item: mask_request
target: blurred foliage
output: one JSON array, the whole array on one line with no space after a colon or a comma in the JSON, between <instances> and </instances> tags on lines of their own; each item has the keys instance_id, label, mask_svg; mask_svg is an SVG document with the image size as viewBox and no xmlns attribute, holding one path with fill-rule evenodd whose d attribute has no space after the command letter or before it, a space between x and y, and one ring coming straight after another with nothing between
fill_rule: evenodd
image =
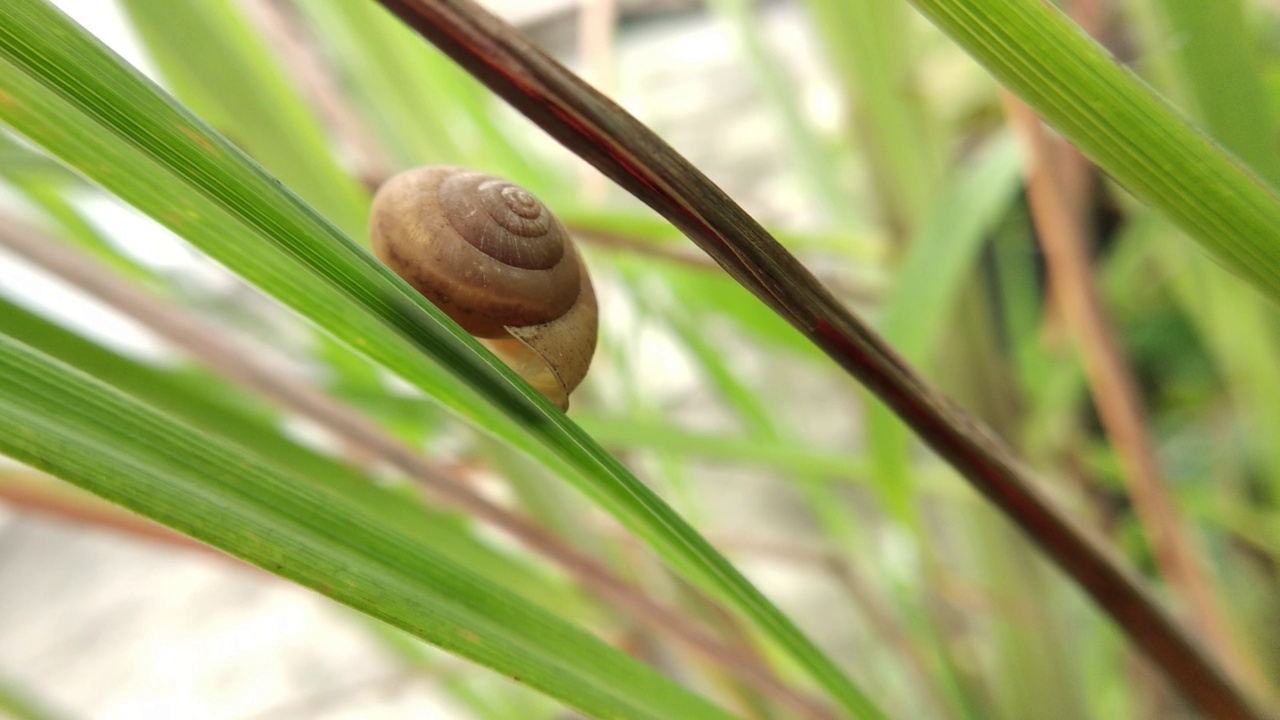
<instances>
[{"instance_id":1,"label":"blurred foliage","mask_svg":"<svg viewBox=\"0 0 1280 720\"><path fill-rule=\"evenodd\" d=\"M75 173L15 134L0 136L5 215L22 215L172 305L203 317L229 336L271 348L293 372L432 459L501 478L511 508L543 524L664 601L699 617L726 641L749 643L785 680L812 692L828 658L850 676L844 706L900 718L1174 718L1192 715L1134 656L1115 629L953 473L785 323L686 247L669 227L587 173L372 2L119 0L167 91L212 129L139 126L148 113L77 105L34 83L6 122L77 169ZM1022 183L1019 149L1004 126L997 86L972 60L901 0L817 0L762 4L721 0L688 15L624 20L622 34L694 23L733 40L733 83L706 117L673 112L682 122L714 124L739 111L729 92L743 90L775 142L761 187L801 203L808 223L776 232L845 301L872 319L901 353L1009 441L1053 495L1175 602L1135 516L1114 447L1099 423L1079 355L1051 298ZM100 397L103 416L175 422L209 468L239 452L274 460L253 472L330 521L355 523L396 496L408 506L372 544L402 559L446 557L430 577L466 590L430 610L393 608L379 616L403 628L482 605L511 658L449 645L446 620L420 636L507 673L520 662L550 669L523 681L579 708L638 717L713 717L699 694L743 717L785 717L743 679L724 675L549 568L545 558L510 551L473 518L415 502L341 447L308 448L284 431L294 416L187 358L135 358L58 316L45 300L0 287L0 350L43 381ZM1183 528L1210 573L1253 693L1274 700L1280 689L1280 324L1272 302L1181 235L1174 225L1095 171L1087 201L1096 282L1137 380L1160 465ZM390 173L422 163L463 164L517 180L545 199L578 235L603 302L601 349L567 424L521 424L531 400L431 309L401 301L395 281L358 261L371 188ZM1064 10L1101 13L1097 39L1265 179L1280 177L1274 116L1280 106L1280 18L1268 1L1078 0ZM560 709L480 670L458 674L416 640L380 625L370 630L477 718L555 717ZM146 243L101 226L94 208L122 199L147 212L250 282L195 282L210 263L149 263ZM783 630L769 631L772 606L725 579L705 537L742 568L779 563L808 598L759 582L822 648L809 652ZM694 692L681 693L582 630L656 649L638 654ZM197 145L224 137L262 166L202 162ZM68 411L62 431L81 421L99 450L129 442ZM777 21L796 18L816 53L785 45ZM644 118L647 99L621 67L619 98ZM631 472L698 529L675 528ZM761 172L725 158L708 172L727 181ZM642 554L600 511L616 515L658 552ZM836 97L835 123L813 109L812 92ZM771 206L747 183L741 200L764 217ZM408 330L389 319L398 302L418 314ZM268 193L276 179L305 202L293 206ZM36 465L50 449L27 437L24 458ZM132 76L114 82L104 54L98 81L117 90ZM268 517L271 503L246 504L245 517ZM139 446L134 468L162 467ZM265 551L246 542L236 552L258 562ZM295 541L325 535L302 526ZM381 489L351 490L373 476ZM592 449L598 441L627 468Z\"/></svg>"}]
</instances>

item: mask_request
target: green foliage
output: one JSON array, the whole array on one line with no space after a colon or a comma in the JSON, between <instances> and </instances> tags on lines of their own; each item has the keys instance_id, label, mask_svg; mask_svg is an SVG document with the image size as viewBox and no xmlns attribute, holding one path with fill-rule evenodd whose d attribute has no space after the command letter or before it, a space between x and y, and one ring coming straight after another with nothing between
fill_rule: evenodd
<instances>
[{"instance_id":1,"label":"green foliage","mask_svg":"<svg viewBox=\"0 0 1280 720\"><path fill-rule=\"evenodd\" d=\"M748 616L853 711L871 718L878 714L857 686L678 514L548 402L425 299L191 113L155 89L102 46L46 6L35 0L15 6L0 28L0 57L5 61L1 90L13 101L0 106L0 118L39 143L355 349L400 375L469 421L517 447L572 482L649 543L680 571Z\"/></svg>"},{"instance_id":2,"label":"green foliage","mask_svg":"<svg viewBox=\"0 0 1280 720\"><path fill-rule=\"evenodd\" d=\"M330 475L314 475L305 483L241 453L212 433L187 426L6 337L0 341L0 446L6 454L77 485L413 633L442 648L503 672L589 713L611 718L731 717L593 637L530 606L523 598L488 582L438 554L417 537L436 522L430 516L413 513L413 506L364 482L352 482Z\"/></svg>"},{"instance_id":3,"label":"green foliage","mask_svg":"<svg viewBox=\"0 0 1280 720\"><path fill-rule=\"evenodd\" d=\"M287 308L294 358L311 383L412 447L500 477L515 510L545 525L660 600L677 605L726 646L852 718L1139 717L1148 691L1117 632L880 406L868 401L803 336L716 268L702 266L673 228L616 197L596 201L570 169L556 166L482 86L369 0L282 2L289 38L231 0L119 2L158 71L159 88L43 0L10 0L0 20L0 124L0 177L51 234L178 308L211 315L226 335L257 333L254 314ZM1233 665L1259 697L1277 696L1280 673L1280 443L1280 324L1272 303L1280 294L1280 204L1269 184L1280 178L1274 110L1280 106L1273 11L1251 1L1127 0L1112 29L1137 38L1141 79L1041 0L911 0L932 27L903 0L809 0L788 10L804 13L844 115L829 129L805 114L807 79L748 2L721 0L716 4L799 183L792 189L827 224L776 235L882 331L900 354L998 428L1054 494L1169 596L1135 520L1114 447L1097 422L1085 374L1056 314L1023 195L1020 148L1001 124L996 86L965 53L1032 106L1112 178L1083 202L1096 226L1093 270L1142 389L1153 439L1188 536L1208 566L1238 641ZM423 501L410 486L333 447L309 448L285 431L292 414L196 361L154 363L129 357L55 319L40 302L0 287L0 452L310 588L375 619L371 632L477 718L553 717L552 700L601 718L789 717L771 693L652 629L535 558L494 542L480 521ZM393 171L420 163L467 164L530 186L582 237L604 304L603 347L568 419L364 250L369 187ZM209 299L168 269L142 261L96 223L90 206L110 198L131 205L257 290L246 306ZM760 578L770 600L746 575L784 562L805 593ZM668 678L603 641L637 637ZM422 640L496 672L446 670ZM5 684L0 711L42 718ZM534 705L500 675L547 695ZM17 208L0 205L0 240ZM764 511L749 502L756 484L766 487ZM1195 127L1155 92L1178 101Z\"/></svg>"}]
</instances>

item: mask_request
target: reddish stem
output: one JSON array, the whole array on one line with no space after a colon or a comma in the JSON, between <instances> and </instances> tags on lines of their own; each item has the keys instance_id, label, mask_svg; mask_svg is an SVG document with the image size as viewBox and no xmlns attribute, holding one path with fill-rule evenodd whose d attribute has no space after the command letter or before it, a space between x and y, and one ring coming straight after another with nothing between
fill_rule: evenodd
<instances>
[{"instance_id":1,"label":"reddish stem","mask_svg":"<svg viewBox=\"0 0 1280 720\"><path fill-rule=\"evenodd\" d=\"M1188 636L1130 572L1038 491L1029 474L991 433L920 378L880 337L851 314L786 250L712 182L640 122L533 46L526 38L469 0L378 0L382 4L552 136L672 222L738 280L879 397L923 439L1008 516L1095 599L1194 705L1211 717L1259 720L1265 717L1206 652Z\"/></svg>"}]
</instances>

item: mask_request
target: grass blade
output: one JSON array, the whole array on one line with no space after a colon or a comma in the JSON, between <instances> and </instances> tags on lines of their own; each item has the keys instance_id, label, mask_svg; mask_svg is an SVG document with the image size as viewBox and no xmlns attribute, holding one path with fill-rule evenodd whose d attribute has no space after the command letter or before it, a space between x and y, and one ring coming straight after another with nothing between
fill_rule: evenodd
<instances>
[{"instance_id":1,"label":"grass blade","mask_svg":"<svg viewBox=\"0 0 1280 720\"><path fill-rule=\"evenodd\" d=\"M1182 68L1180 89L1188 95L1195 114L1213 136L1274 183L1280 182L1280 156L1268 139L1274 136L1276 123L1254 52L1242 2L1227 0L1210 6L1187 0L1160 0L1170 36L1181 39L1174 47L1149 49L1149 53L1162 60L1169 55ZM1280 385L1274 372L1280 349L1274 330L1274 307L1217 267L1201 263L1185 248L1161 248L1164 261L1172 267L1172 281L1188 314L1195 320L1205 343L1214 355L1235 404L1250 417L1249 426L1256 435L1255 443L1269 468L1273 492L1280 498L1280 444L1271 441L1280 430Z\"/></svg>"},{"instance_id":2,"label":"grass blade","mask_svg":"<svg viewBox=\"0 0 1280 720\"><path fill-rule=\"evenodd\" d=\"M954 181L911 243L881 312L880 330L908 362L924 365L931 360L945 325L982 246L992 228L1008 210L1021 186L1019 155L1011 137L1002 135L991 142ZM887 507L898 519L906 521L911 513L911 484L909 476L909 429L882 405L868 407L867 432L873 473Z\"/></svg>"},{"instance_id":3,"label":"grass blade","mask_svg":"<svg viewBox=\"0 0 1280 720\"><path fill-rule=\"evenodd\" d=\"M403 167L431 163L460 163L466 160L513 180L540 195L555 184L545 167L535 168L495 121L490 97L477 82L433 48L425 46L406 28L375 4L329 0L296 3L296 12L303 16L316 34L316 42L329 53L350 94L358 103L371 126Z\"/></svg>"},{"instance_id":4,"label":"grass blade","mask_svg":"<svg viewBox=\"0 0 1280 720\"><path fill-rule=\"evenodd\" d=\"M20 688L10 683L7 678L0 678L0 716L10 717L14 720L60 720L68 716L56 714L45 708L42 704L31 698Z\"/></svg>"},{"instance_id":5,"label":"grass blade","mask_svg":"<svg viewBox=\"0 0 1280 720\"><path fill-rule=\"evenodd\" d=\"M218 377L192 371L162 370L124 357L64 329L0 297L0 333L119 390L145 404L233 447L303 482L315 477L341 478L350 485L363 483L372 486L376 483L346 465L298 445L284 435L274 421L273 414ZM569 593L521 564L486 547L469 535L464 517L429 509L412 496L404 497L397 493L394 499L404 507L405 524L414 528L414 537L448 559L491 581L510 587L521 587L523 595L549 608L572 606Z\"/></svg>"},{"instance_id":6,"label":"grass blade","mask_svg":"<svg viewBox=\"0 0 1280 720\"><path fill-rule=\"evenodd\" d=\"M1219 0L1211 4L1186 0L1159 0L1155 3L1162 9L1168 22L1170 36L1179 40L1171 49L1175 60L1182 70L1179 75L1190 96L1194 115L1214 137L1274 185L1280 182L1280 156L1269 139L1275 125L1267 87L1262 78L1258 61L1253 55L1256 42L1249 31L1244 0Z\"/></svg>"},{"instance_id":7,"label":"grass blade","mask_svg":"<svg viewBox=\"0 0 1280 720\"><path fill-rule=\"evenodd\" d=\"M0 244L110 305L225 375L332 434L343 447L400 473L415 484L409 503L396 502L389 518L404 518L403 528L464 567L496 569L523 593L550 600L554 595L521 566L499 563L471 538L456 538L462 527L454 528L452 537L440 514L425 512L416 493L424 491L438 501L506 534L530 551L550 561L601 602L649 626L711 662L718 663L808 719L828 720L827 709L786 686L765 668L727 647L686 617L655 602L587 554L578 551L556 535L474 492L461 477L396 441L371 422L224 340L219 332L177 312L73 254L60 252L56 243L14 223L0 227ZM176 407L178 418L194 417L193 424L204 429L214 419L214 434L236 438L239 446L265 450L256 454L292 476L305 481L304 472L349 478L373 486L375 479L354 476L350 470L324 458L304 458L295 446L263 445L275 432L257 432L261 423L238 423L194 413L189 393L161 394L165 388L118 372L114 374L147 398L156 398L162 407ZM566 596L553 606L553 612L577 619L575 604ZM69 364L90 363L93 354L76 352ZM50 333L37 333L36 342L43 344ZM207 403L195 403L195 411L210 409ZM316 459L327 461L316 469Z\"/></svg>"},{"instance_id":8,"label":"grass blade","mask_svg":"<svg viewBox=\"0 0 1280 720\"><path fill-rule=\"evenodd\" d=\"M759 85L779 119L789 144L787 155L794 155L796 163L808 185L808 192L818 199L824 211L839 227L857 227L866 223L855 215L852 204L848 202L849 189L840 182L839 165L833 158L832 148L823 146L822 140L809 125L801 110L802 105L792 81L786 77L783 63L770 50L766 38L761 31L762 23L756 14L759 8L746 0L713 0L710 4L732 29L738 40L740 49Z\"/></svg>"},{"instance_id":9,"label":"grass blade","mask_svg":"<svg viewBox=\"0 0 1280 720\"><path fill-rule=\"evenodd\" d=\"M11 456L394 625L436 645L517 679L588 713L604 717L651 718L726 718L730 716L600 641L444 559L381 517L383 502L373 487L317 477L306 486L186 425L137 402L7 337L0 338L0 449Z\"/></svg>"},{"instance_id":10,"label":"grass blade","mask_svg":"<svg viewBox=\"0 0 1280 720\"><path fill-rule=\"evenodd\" d=\"M882 717L858 687L700 535L593 440L432 305L250 161L231 144L163 94L48 4L37 0L15 0L0 19L0 118L339 338L426 391L471 422L512 444L571 481L697 583L739 610L852 709L869 718Z\"/></svg>"},{"instance_id":11,"label":"grass blade","mask_svg":"<svg viewBox=\"0 0 1280 720\"><path fill-rule=\"evenodd\" d=\"M719 188L641 123L531 45L529 41L470 1L379 0L564 144L669 219L741 283L876 394L991 501L1004 511L1102 606L1193 703L1206 710L1228 711L1246 719L1264 716L1209 656L1196 645L1128 570L1094 542L1061 509L1040 492L1020 462L992 433L926 382L891 347L844 307L784 248ZM1232 169L1228 179L1257 189L1248 207L1280 215L1280 204L1247 176ZM1230 161L1199 138L1205 152L1230 167Z\"/></svg>"},{"instance_id":12,"label":"grass blade","mask_svg":"<svg viewBox=\"0 0 1280 720\"><path fill-rule=\"evenodd\" d=\"M364 231L369 201L365 192L338 164L333 153L333 145L288 80L274 64L271 55L234 5L224 0L206 0L196 3L173 3L166 0L122 0L123 7L176 97L221 133L235 139L236 143L311 205L325 208L327 217L347 233L357 235Z\"/></svg>"},{"instance_id":13,"label":"grass blade","mask_svg":"<svg viewBox=\"0 0 1280 720\"><path fill-rule=\"evenodd\" d=\"M922 107L924 98L914 97L911 42L910 10L897 0L806 0L828 55L841 80L844 98L853 104L859 121L856 129L861 136L887 225L899 236L916 232L915 223L928 216L940 178L941 144L932 137Z\"/></svg>"},{"instance_id":14,"label":"grass blade","mask_svg":"<svg viewBox=\"0 0 1280 720\"><path fill-rule=\"evenodd\" d=\"M1188 123L1126 69L1119 66L1102 47L1079 31L1056 7L1036 0L911 0L919 8L1009 88L1130 192L1167 215L1224 263L1274 298L1280 298L1280 231L1280 200L1269 186L1250 173L1245 166Z\"/></svg>"}]
</instances>

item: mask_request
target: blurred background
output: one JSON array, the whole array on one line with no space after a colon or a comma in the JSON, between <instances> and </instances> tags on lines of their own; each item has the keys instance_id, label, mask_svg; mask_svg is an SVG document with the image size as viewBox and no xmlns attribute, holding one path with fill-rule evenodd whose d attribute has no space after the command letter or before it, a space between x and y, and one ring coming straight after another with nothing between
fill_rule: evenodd
<instances>
[{"instance_id":1,"label":"blurred background","mask_svg":"<svg viewBox=\"0 0 1280 720\"><path fill-rule=\"evenodd\" d=\"M1133 566L1256 696L1275 699L1280 691L1280 329L1275 308L1074 153L902 0L495 0L485 3L660 134L769 228L838 296L883 332L903 355L1013 446L1054 498ZM840 371L661 220L522 119L371 3L336 0L57 0L57 5L238 145L351 236L362 239L370 191L396 170L428 163L462 164L519 181L545 201L578 237L603 309L599 353L569 415L649 482L899 718L1176 718L1193 716L1105 618L984 501ZM303 590L0 458L0 715L75 719L564 718L573 715L528 689L427 647ZM663 570L626 532L569 488L325 336L164 229L7 132L0 134L0 214L32 224L58 249L53 260L0 244L0 324L37 330L110 368L145 364L268 420L295 444L358 465L368 461L307 420L276 408L87 292L64 268L100 268L208 325L234 347L356 408L481 492L605 558L622 575L734 637L734 624ZM1097 40L1264 177L1277 178L1274 114L1280 101L1280 17L1270 0L1071 0L1061 6ZM484 524L455 517L466 532L510 562L503 580L747 717L781 717Z\"/></svg>"}]
</instances>

